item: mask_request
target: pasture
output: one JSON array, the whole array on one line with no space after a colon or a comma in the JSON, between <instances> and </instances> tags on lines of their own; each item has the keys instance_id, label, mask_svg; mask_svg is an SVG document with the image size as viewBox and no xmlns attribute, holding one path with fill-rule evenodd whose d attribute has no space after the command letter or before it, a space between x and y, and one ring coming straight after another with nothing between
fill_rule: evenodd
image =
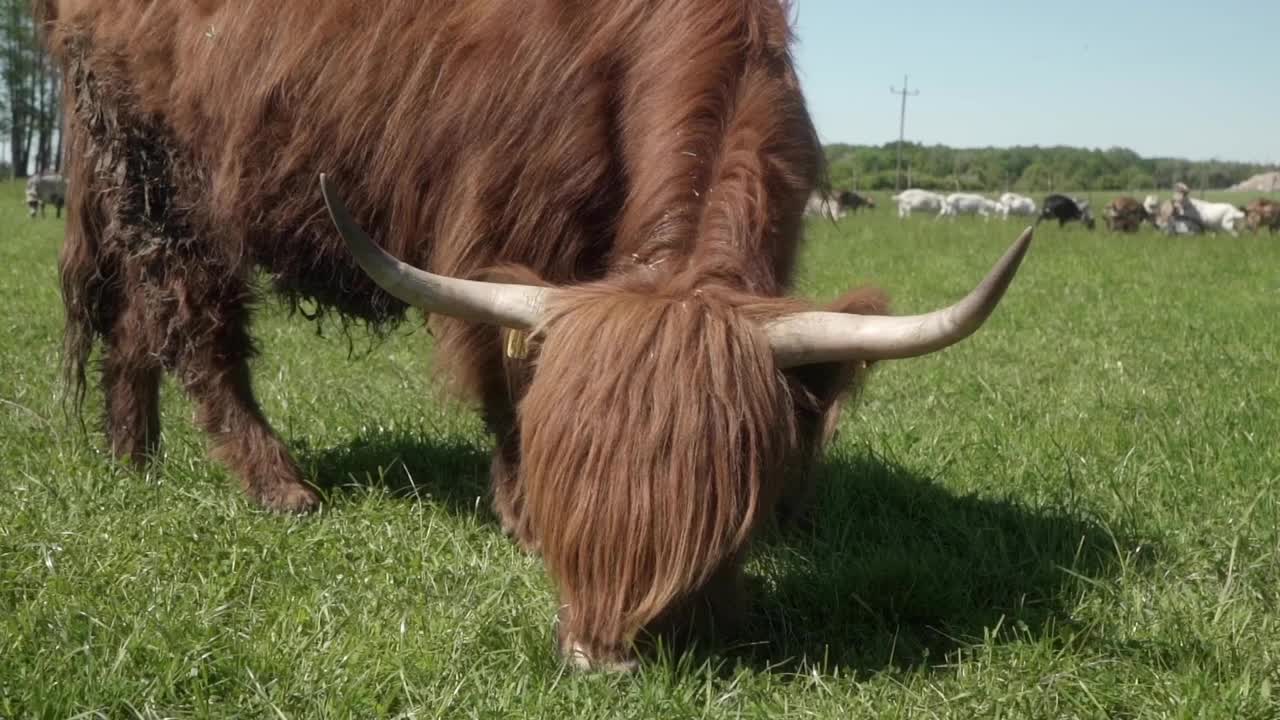
<instances>
[{"instance_id":1,"label":"pasture","mask_svg":"<svg viewBox=\"0 0 1280 720\"><path fill-rule=\"evenodd\" d=\"M811 529L769 533L748 562L754 595L744 635L703 653L652 658L631 676L568 672L553 655L554 596L539 564L502 536L485 498L489 444L477 417L432 374L431 338L414 320L381 342L295 317L267 298L254 328L263 350L253 376L266 413L328 499L322 512L302 519L272 516L253 507L222 469L207 459L187 403L170 380L163 386L164 458L143 474L110 461L94 424L102 398L90 393L84 430L63 414L58 373L61 318L55 263L62 222L26 218L18 182L0 185L0 659L0 718L81 717L1195 717L1276 718L1280 708L1280 240L1266 236L1167 238L1148 230L1132 237L1045 224L1003 305L977 336L936 356L881 365L819 467L821 489ZM1018 234L1021 222L897 220L886 193L878 210L831 223L812 221L797 291L824 300L850 284L873 282L889 290L897 312L920 311L961 297Z\"/></svg>"}]
</instances>

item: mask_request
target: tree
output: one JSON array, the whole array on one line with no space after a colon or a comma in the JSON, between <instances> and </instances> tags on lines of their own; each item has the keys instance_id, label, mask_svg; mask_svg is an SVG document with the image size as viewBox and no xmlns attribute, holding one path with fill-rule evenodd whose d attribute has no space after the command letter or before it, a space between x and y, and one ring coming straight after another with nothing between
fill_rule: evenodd
<instances>
[{"instance_id":1,"label":"tree","mask_svg":"<svg viewBox=\"0 0 1280 720\"><path fill-rule=\"evenodd\" d=\"M1168 158L1144 158L1126 148L1088 149L1065 147L1032 147L956 149L945 146L928 146L906 142L903 147L904 164L910 168L911 186L950 192L958 189L996 192L1011 189L1034 193L1058 191L1072 192L1096 190L1147 190L1169 187L1182 180L1195 187L1224 188L1268 169L1263 165L1215 161L1199 162ZM878 146L831 145L827 149L829 176L835 188L851 187L854 183L866 190L892 189L897 142Z\"/></svg>"},{"instance_id":2,"label":"tree","mask_svg":"<svg viewBox=\"0 0 1280 720\"><path fill-rule=\"evenodd\" d=\"M3 130L7 133L14 177L26 177L34 154L36 171L60 170L62 141L59 123L61 112L61 96L59 79L55 68L38 41L35 25L27 0L0 0L0 116L3 120Z\"/></svg>"}]
</instances>

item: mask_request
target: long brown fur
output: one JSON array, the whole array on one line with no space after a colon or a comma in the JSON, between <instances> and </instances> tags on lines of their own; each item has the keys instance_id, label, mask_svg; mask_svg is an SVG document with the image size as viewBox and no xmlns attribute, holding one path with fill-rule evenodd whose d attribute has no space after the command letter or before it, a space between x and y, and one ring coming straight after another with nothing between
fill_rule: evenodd
<instances>
[{"instance_id":1,"label":"long brown fur","mask_svg":"<svg viewBox=\"0 0 1280 720\"><path fill-rule=\"evenodd\" d=\"M253 2L249 0L34 0L36 14L66 77L69 201L67 237L61 255L67 380L81 398L92 347L102 341L107 435L117 455L141 463L157 449L159 372L172 371L193 399L216 456L231 467L252 497L273 510L306 510L319 501L256 406L249 380L252 273L260 267L287 298L380 328L401 318L405 308L360 272L329 225L315 183L322 170L336 178L354 214L391 253L416 266L456 277L514 276L573 289L541 331L529 360L503 357L503 330L432 318L445 370L479 401L497 441L493 466L495 506L509 532L544 554L566 607L563 637L590 662L621 661L639 632L698 595L732 588L748 538L781 498L804 496L804 482L792 479L831 432L840 394L866 369L860 363L777 372L760 335L759 322L804 305L784 298L796 256L805 200L823 176L821 153L789 56L788 6L780 0L432 0ZM845 312L882 312L884 297L863 291L836 303Z\"/></svg>"},{"instance_id":2,"label":"long brown fur","mask_svg":"<svg viewBox=\"0 0 1280 720\"><path fill-rule=\"evenodd\" d=\"M677 604L686 603L715 576L732 573L755 529L785 492L786 465L804 462L811 447L800 438L800 420L805 406L819 413L831 407L831 388L793 386L775 366L760 322L796 308L784 303L767 304L712 283L687 292L685 278L651 281L631 279L574 290L552 308L538 362L538 377L519 406L528 520L562 596L561 649L590 648L593 657L623 658L632 639ZM883 309L879 295L864 293L845 299L846 306Z\"/></svg>"}]
</instances>

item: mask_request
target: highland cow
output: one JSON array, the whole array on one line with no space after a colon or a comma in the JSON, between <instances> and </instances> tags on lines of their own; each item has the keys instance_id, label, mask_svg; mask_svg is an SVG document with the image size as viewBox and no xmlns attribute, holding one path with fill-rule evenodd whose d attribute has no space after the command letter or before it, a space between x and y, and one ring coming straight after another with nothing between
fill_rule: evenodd
<instances>
[{"instance_id":1,"label":"highland cow","mask_svg":"<svg viewBox=\"0 0 1280 720\"><path fill-rule=\"evenodd\" d=\"M806 200L822 179L822 155L789 54L788 8L779 0L531 2L513 23L511 3L494 0L255 2L244 0L36 0L37 15L66 81L69 195L67 236L60 257L68 380L82 399L90 349L101 343L106 435L116 456L140 465L156 451L160 373L172 372L192 400L213 448L255 501L276 511L306 511L320 500L260 411L250 387L252 276L262 268L285 298L385 328L414 305L426 312L447 372L478 401L496 443L491 469L495 510L505 530L542 555L560 597L559 648L579 666L625 667L646 635L709 617L717 625L735 614L741 562L755 529L773 512L794 506L805 493L804 469L831 430L841 396L858 389L871 362L935 352L973 332L994 309L1030 242L1029 229L974 292L955 306L916 317L889 317L880 291L854 290L822 311L785 296L795 262Z\"/></svg>"}]
</instances>

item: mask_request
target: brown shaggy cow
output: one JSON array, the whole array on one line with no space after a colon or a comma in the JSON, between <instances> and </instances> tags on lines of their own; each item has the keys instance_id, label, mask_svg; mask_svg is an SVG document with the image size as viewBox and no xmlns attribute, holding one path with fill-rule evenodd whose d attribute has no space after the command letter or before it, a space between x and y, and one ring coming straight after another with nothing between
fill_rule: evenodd
<instances>
[{"instance_id":1,"label":"brown shaggy cow","mask_svg":"<svg viewBox=\"0 0 1280 720\"><path fill-rule=\"evenodd\" d=\"M252 498L275 511L305 511L319 500L258 408L249 384L251 277L261 267L284 296L381 327L399 320L411 303L425 310L451 375L478 400L497 442L492 465L494 504L505 529L543 556L561 598L560 647L577 665L616 666L630 663L633 643L650 630L683 625L708 609L717 622L734 613L741 561L754 530L781 503L804 495L803 468L829 431L842 393L857 387L870 361L931 353L973 332L993 309L1031 240L1028 231L975 292L953 308L914 318L885 317L886 298L875 289L850 292L822 313L784 296L795 260L806 198L822 177L821 151L789 55L788 8L779 0L527 0L251 2L247 0L35 0L36 12L65 77L70 204L61 265L68 379L82 399L90 349L101 341L106 434L116 456L141 464L157 449L159 375L172 371L194 403L216 457L231 468ZM335 234L315 179L331 174L351 208L325 183Z\"/></svg>"},{"instance_id":2,"label":"brown shaggy cow","mask_svg":"<svg viewBox=\"0 0 1280 720\"><path fill-rule=\"evenodd\" d=\"M1280 229L1280 204L1264 198L1257 198L1249 203L1243 210L1246 214L1246 223L1250 231L1256 232L1263 228L1269 228L1272 235Z\"/></svg>"},{"instance_id":3,"label":"brown shaggy cow","mask_svg":"<svg viewBox=\"0 0 1280 720\"><path fill-rule=\"evenodd\" d=\"M1142 204L1137 199L1127 196L1121 196L1112 200L1104 210L1104 219L1109 231L1132 233L1137 231L1143 223L1152 218Z\"/></svg>"}]
</instances>

